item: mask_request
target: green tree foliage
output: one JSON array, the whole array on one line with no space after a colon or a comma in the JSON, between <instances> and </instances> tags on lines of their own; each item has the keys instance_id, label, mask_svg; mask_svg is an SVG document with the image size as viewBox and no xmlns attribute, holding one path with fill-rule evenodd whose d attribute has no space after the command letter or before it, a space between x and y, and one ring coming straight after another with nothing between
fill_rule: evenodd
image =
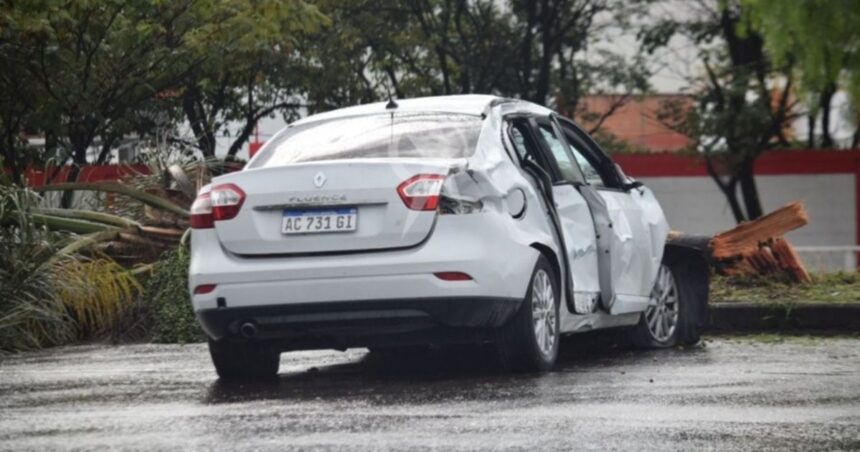
<instances>
[{"instance_id":1,"label":"green tree foliage","mask_svg":"<svg viewBox=\"0 0 860 452\"><path fill-rule=\"evenodd\" d=\"M5 0L0 2L0 63L5 67L0 82L4 93L15 94L0 100L0 116L5 162L18 175L19 166L29 161L21 156L19 137L24 130L45 135L50 152L55 147L61 163L69 159L77 164L105 162L119 139L129 133L146 134L157 124L176 124L187 117L203 154L213 156L215 135L221 132L228 121L245 121L234 148L242 145L259 118L286 107L283 92L284 59L290 57L295 33L313 30L324 20L315 8L300 0L174 0ZM97 142L99 149L93 156L87 154Z\"/></svg>"},{"instance_id":2,"label":"green tree foliage","mask_svg":"<svg viewBox=\"0 0 860 452\"><path fill-rule=\"evenodd\" d=\"M0 99L0 130L5 163L18 179L22 166L51 157L60 162L103 163L127 136L143 139L188 125L194 137L182 141L199 149L206 158L214 157L217 139L231 134L227 157L234 157L252 134L259 119L280 114L289 119L304 114L383 98L456 93L495 93L575 110L582 95L606 91L643 91L647 74L641 62L611 52L600 43L607 30L624 28L642 5L618 0L546 0L537 2L516 0L143 0L0 0L0 62L6 69L0 76L3 92L16 94ZM47 154L28 155L21 139L22 131L46 137Z\"/></svg>"},{"instance_id":3,"label":"green tree foliage","mask_svg":"<svg viewBox=\"0 0 860 452\"><path fill-rule=\"evenodd\" d=\"M860 123L860 71L860 4L855 0L802 0L789 2L780 0L744 0L744 6L749 9L755 29L763 36L766 50L776 65L793 65L808 107L810 128L808 146L815 147L814 133L817 114L821 113L821 146L831 148L834 144L830 132L830 107L833 96L840 87L846 90L853 99L855 125ZM852 146L857 147L860 136L856 131Z\"/></svg>"},{"instance_id":4,"label":"green tree foliage","mask_svg":"<svg viewBox=\"0 0 860 452\"><path fill-rule=\"evenodd\" d=\"M1 35L0 54L4 67L15 67L15 78L7 79L9 93L14 93L27 104L36 106L26 126L58 140L73 161L82 165L89 160L103 161L113 141L124 131L115 129L120 121L160 91L169 87L176 71L186 70L191 63L185 55L165 43L171 39L180 39L191 30L174 27L175 19L187 13L187 5L171 2L108 0L100 1L34 0L4 2L0 22ZM88 159L87 151L98 136L103 142L101 156Z\"/></svg>"},{"instance_id":5,"label":"green tree foliage","mask_svg":"<svg viewBox=\"0 0 860 452\"><path fill-rule=\"evenodd\" d=\"M691 81L695 103L694 108L687 108L683 102L670 101L663 106L660 117L665 124L693 138L696 150L704 154L709 173L726 198L737 222L758 218L763 212L753 170L756 159L765 151L776 145L788 146L784 131L795 115L790 96L793 84L791 62L776 65L765 56L763 38L754 27L749 15L739 1L712 1L698 3L702 9L688 19L660 21L641 35L645 50L653 50L663 45L676 33L683 34L697 44L704 74Z\"/></svg>"},{"instance_id":6,"label":"green tree foliage","mask_svg":"<svg viewBox=\"0 0 860 452\"><path fill-rule=\"evenodd\" d=\"M302 35L317 31L329 22L315 7L301 0L208 0L193 2L188 20L193 20L197 29L184 43L193 60L198 62L179 78L180 107L194 134L197 146L206 157L214 157L216 135L227 132L230 123L239 123L239 129L228 150L228 156L233 157L252 134L258 121L264 117L279 113L292 116L303 104L300 94L302 83L291 69L297 57L296 43Z\"/></svg>"},{"instance_id":7,"label":"green tree foliage","mask_svg":"<svg viewBox=\"0 0 860 452\"><path fill-rule=\"evenodd\" d=\"M530 100L545 105L556 104L572 111L582 96L604 91L636 92L646 89L647 70L641 62L601 49L598 42L611 27L624 27L633 15L640 12L640 4L610 0L549 0L545 1L443 0L372 1L366 0L319 0L315 3L331 20L332 27L309 37L305 70L316 83L307 90L310 110L320 110L351 103L378 99L389 94L400 97L473 93L489 93Z\"/></svg>"}]
</instances>

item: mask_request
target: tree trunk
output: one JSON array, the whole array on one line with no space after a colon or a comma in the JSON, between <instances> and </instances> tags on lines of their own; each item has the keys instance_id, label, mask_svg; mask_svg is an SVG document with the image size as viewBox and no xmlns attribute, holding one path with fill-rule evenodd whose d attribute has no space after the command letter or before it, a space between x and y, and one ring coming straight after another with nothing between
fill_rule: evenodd
<instances>
[{"instance_id":1,"label":"tree trunk","mask_svg":"<svg viewBox=\"0 0 860 452\"><path fill-rule=\"evenodd\" d=\"M14 132L7 131L6 135L3 140L4 145L3 154L5 167L9 168L11 175L12 182L17 185L21 185L22 179L22 173L18 166L17 157L15 150L16 141Z\"/></svg>"},{"instance_id":2,"label":"tree trunk","mask_svg":"<svg viewBox=\"0 0 860 452\"><path fill-rule=\"evenodd\" d=\"M754 160L748 159L743 165L739 172L739 180L747 215L747 220L753 220L762 216L763 212L757 187L753 167Z\"/></svg>"},{"instance_id":3,"label":"tree trunk","mask_svg":"<svg viewBox=\"0 0 860 452\"><path fill-rule=\"evenodd\" d=\"M709 174L726 198L736 222L739 223L746 220L746 218L737 196L737 190L738 178L735 176L731 177L728 182L723 181L723 180L716 170L712 159L706 157L705 162L706 168Z\"/></svg>"},{"instance_id":4,"label":"tree trunk","mask_svg":"<svg viewBox=\"0 0 860 452\"><path fill-rule=\"evenodd\" d=\"M519 83L520 93L520 97L524 99L530 99L532 90L531 82L532 78L532 47L534 36L534 26L536 18L536 8L537 6L535 1L527 1L525 3L527 23L526 23L524 36L521 42L520 56L521 60L521 73Z\"/></svg>"},{"instance_id":5,"label":"tree trunk","mask_svg":"<svg viewBox=\"0 0 860 452\"><path fill-rule=\"evenodd\" d=\"M817 120L814 114L811 113L807 115L807 125L808 129L807 142L807 148L812 149L815 147L815 128Z\"/></svg>"},{"instance_id":6,"label":"tree trunk","mask_svg":"<svg viewBox=\"0 0 860 452\"><path fill-rule=\"evenodd\" d=\"M748 220L741 206L740 202L738 198L737 187L737 181L733 182L735 183L729 184L728 189L724 193L731 209L736 222L737 224Z\"/></svg>"},{"instance_id":7,"label":"tree trunk","mask_svg":"<svg viewBox=\"0 0 860 452\"><path fill-rule=\"evenodd\" d=\"M205 112L198 109L199 91L196 87L188 87L183 97L182 107L193 133L198 147L203 154L205 159L209 159L214 158L216 144L214 132L210 128L207 123L205 116Z\"/></svg>"},{"instance_id":8,"label":"tree trunk","mask_svg":"<svg viewBox=\"0 0 860 452\"><path fill-rule=\"evenodd\" d=\"M66 209L71 208L73 204L74 196L75 191L71 190L65 190L62 194L60 207ZM65 182L74 182L77 180L80 170L80 166L74 162L71 166Z\"/></svg>"},{"instance_id":9,"label":"tree trunk","mask_svg":"<svg viewBox=\"0 0 860 452\"><path fill-rule=\"evenodd\" d=\"M0 144L3 147L2 152L4 162L3 163L4 167L9 168L12 180L16 185L20 185L22 179L22 175L18 166L18 162L16 150L17 144L17 139L19 131L17 124L8 118L4 118L3 125L4 124L2 141Z\"/></svg>"},{"instance_id":10,"label":"tree trunk","mask_svg":"<svg viewBox=\"0 0 860 452\"><path fill-rule=\"evenodd\" d=\"M77 181L81 166L87 164L87 151L91 144L94 138L94 131L79 124L70 127L69 139L72 149L73 162L65 182L73 182ZM73 203L74 191L64 191L61 200L61 208L71 208Z\"/></svg>"},{"instance_id":11,"label":"tree trunk","mask_svg":"<svg viewBox=\"0 0 860 452\"><path fill-rule=\"evenodd\" d=\"M830 130L830 110L832 99L836 91L836 87L834 83L829 83L822 92L820 98L820 108L822 116L822 140L821 144L823 148L833 148L833 142Z\"/></svg>"},{"instance_id":12,"label":"tree trunk","mask_svg":"<svg viewBox=\"0 0 860 452\"><path fill-rule=\"evenodd\" d=\"M111 157L110 152L117 138L113 136L103 136L103 141L100 152L96 160L96 164L100 165L109 163L110 157ZM117 156L119 161L119 154L118 156Z\"/></svg>"}]
</instances>

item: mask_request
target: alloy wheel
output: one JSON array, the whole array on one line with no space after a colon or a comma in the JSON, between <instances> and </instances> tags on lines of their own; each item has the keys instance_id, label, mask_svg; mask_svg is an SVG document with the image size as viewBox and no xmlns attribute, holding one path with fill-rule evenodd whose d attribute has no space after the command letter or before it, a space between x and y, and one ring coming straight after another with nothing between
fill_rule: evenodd
<instances>
[{"instance_id":1,"label":"alloy wheel","mask_svg":"<svg viewBox=\"0 0 860 452\"><path fill-rule=\"evenodd\" d=\"M546 271L539 268L535 275L532 285L532 316L535 336L537 344L541 352L547 356L551 355L556 339L556 330L557 326L556 321L555 298L554 290L549 276Z\"/></svg>"},{"instance_id":2,"label":"alloy wheel","mask_svg":"<svg viewBox=\"0 0 860 452\"><path fill-rule=\"evenodd\" d=\"M658 272L657 280L651 294L649 306L645 314L649 332L656 341L665 342L671 339L677 326L679 314L678 293L677 286L673 274L667 266L662 264Z\"/></svg>"}]
</instances>

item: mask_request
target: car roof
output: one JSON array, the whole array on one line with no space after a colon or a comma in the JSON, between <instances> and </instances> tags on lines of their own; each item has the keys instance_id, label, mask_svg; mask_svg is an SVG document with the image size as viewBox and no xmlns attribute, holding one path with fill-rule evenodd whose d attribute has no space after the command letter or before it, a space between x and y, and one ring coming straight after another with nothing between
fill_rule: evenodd
<instances>
[{"instance_id":1,"label":"car roof","mask_svg":"<svg viewBox=\"0 0 860 452\"><path fill-rule=\"evenodd\" d=\"M439 112L478 115L484 114L491 105L507 102L525 104L532 103L513 99L508 99L492 95L473 94L455 95L425 97L397 100L397 112ZM388 101L373 103L343 108L309 116L292 124L298 125L317 121L370 114L386 113L392 111L386 109Z\"/></svg>"}]
</instances>

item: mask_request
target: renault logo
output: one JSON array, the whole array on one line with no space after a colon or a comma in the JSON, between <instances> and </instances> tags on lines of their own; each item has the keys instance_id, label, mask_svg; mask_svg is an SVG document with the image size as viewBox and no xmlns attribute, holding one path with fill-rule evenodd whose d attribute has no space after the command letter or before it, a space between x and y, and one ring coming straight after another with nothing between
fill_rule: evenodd
<instances>
[{"instance_id":1,"label":"renault logo","mask_svg":"<svg viewBox=\"0 0 860 452\"><path fill-rule=\"evenodd\" d=\"M313 181L315 186L318 188L322 188L326 182L326 177L323 172L318 172L314 177Z\"/></svg>"}]
</instances>

